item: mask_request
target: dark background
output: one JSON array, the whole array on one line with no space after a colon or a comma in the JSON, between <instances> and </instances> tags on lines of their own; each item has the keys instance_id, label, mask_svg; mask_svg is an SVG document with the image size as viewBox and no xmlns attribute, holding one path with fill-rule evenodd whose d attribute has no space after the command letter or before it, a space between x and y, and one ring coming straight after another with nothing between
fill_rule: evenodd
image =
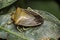
<instances>
[{"instance_id":1,"label":"dark background","mask_svg":"<svg viewBox=\"0 0 60 40\"><path fill-rule=\"evenodd\" d=\"M27 0L22 2L22 3L24 2L23 6L22 6L24 8L30 7L34 9L43 10L51 13L56 16L58 19L60 19L60 0ZM21 6L20 7L21 7Z\"/></svg>"},{"instance_id":2,"label":"dark background","mask_svg":"<svg viewBox=\"0 0 60 40\"><path fill-rule=\"evenodd\" d=\"M34 9L42 10L47 11L51 13L56 16L56 17L60 19L60 0L41 0L43 1L39 0L32 0L34 1L31 0L27 2L29 3L26 5Z\"/></svg>"},{"instance_id":3,"label":"dark background","mask_svg":"<svg viewBox=\"0 0 60 40\"><path fill-rule=\"evenodd\" d=\"M15 5L13 6L24 8L31 7L33 9L41 10L49 12L56 16L60 21L60 0L17 0L16 2L12 4L12 6ZM9 9L9 7L5 7L4 10L4 12L7 12L5 11ZM11 6L11 5L10 4L10 6ZM7 9L6 10L6 8L7 8ZM3 10L3 9L2 8L2 10Z\"/></svg>"}]
</instances>

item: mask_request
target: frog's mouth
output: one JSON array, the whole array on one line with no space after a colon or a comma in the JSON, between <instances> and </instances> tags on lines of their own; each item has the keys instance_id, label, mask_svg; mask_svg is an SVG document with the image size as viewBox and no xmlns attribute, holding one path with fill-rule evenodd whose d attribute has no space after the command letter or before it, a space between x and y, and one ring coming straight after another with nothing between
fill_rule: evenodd
<instances>
[{"instance_id":1,"label":"frog's mouth","mask_svg":"<svg viewBox=\"0 0 60 40\"><path fill-rule=\"evenodd\" d=\"M19 26L24 26L24 27L32 27L32 26L35 27L35 26L39 26L43 24L44 21L43 17L40 16L40 15L32 11L30 11L26 9L23 9L21 10L21 8L17 8L17 10L16 13L13 14L13 18L12 18L13 20L12 20L14 22L14 24L19 25ZM16 23L17 20L20 20ZM22 11L22 12L21 11ZM16 14L16 15L15 15ZM19 18L18 17L19 17Z\"/></svg>"}]
</instances>

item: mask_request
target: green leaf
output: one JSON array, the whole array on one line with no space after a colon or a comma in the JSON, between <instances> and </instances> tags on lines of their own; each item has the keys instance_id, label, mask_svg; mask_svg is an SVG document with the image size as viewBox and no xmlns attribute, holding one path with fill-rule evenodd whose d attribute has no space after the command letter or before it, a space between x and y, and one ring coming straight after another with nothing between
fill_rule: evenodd
<instances>
[{"instance_id":1,"label":"green leaf","mask_svg":"<svg viewBox=\"0 0 60 40\"><path fill-rule=\"evenodd\" d=\"M0 9L1 9L10 5L17 1L18 0L0 0Z\"/></svg>"},{"instance_id":2,"label":"green leaf","mask_svg":"<svg viewBox=\"0 0 60 40\"><path fill-rule=\"evenodd\" d=\"M9 22L13 21L11 20L11 15L10 15L10 12L14 11L13 7L10 9L10 12L7 12L6 14L3 15L0 15L0 32L2 32L2 31L7 32L7 38L4 38L8 40L39 40L43 38L54 38L54 39L57 39L57 37L59 37L60 36L60 20L57 19L55 16L48 12L45 11L42 11L42 10L33 10L33 9L28 9L28 10L33 10L34 12L39 13L43 18L44 19L44 23L42 25L35 28L35 27L34 28L30 28L28 30L20 32L17 30L16 26L12 23L11 24L7 24ZM4 36L2 36L2 39ZM0 34L2 34L0 33ZM12 10L13 9L13 10ZM1 30L2 30L2 31ZM6 35L5 35L6 36ZM58 35L59 35L59 36Z\"/></svg>"}]
</instances>

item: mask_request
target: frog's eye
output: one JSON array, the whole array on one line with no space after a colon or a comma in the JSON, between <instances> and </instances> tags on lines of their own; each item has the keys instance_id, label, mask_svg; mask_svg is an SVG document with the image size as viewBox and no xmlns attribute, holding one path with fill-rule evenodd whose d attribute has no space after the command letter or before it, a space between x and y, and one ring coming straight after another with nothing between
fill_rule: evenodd
<instances>
[{"instance_id":1,"label":"frog's eye","mask_svg":"<svg viewBox=\"0 0 60 40\"><path fill-rule=\"evenodd\" d=\"M14 13L12 17L14 18L12 18L15 24L18 25L25 26L26 27L37 26L43 24L43 20L44 21L42 17L38 14L32 11L30 11L26 9L22 9L18 8L15 14Z\"/></svg>"}]
</instances>

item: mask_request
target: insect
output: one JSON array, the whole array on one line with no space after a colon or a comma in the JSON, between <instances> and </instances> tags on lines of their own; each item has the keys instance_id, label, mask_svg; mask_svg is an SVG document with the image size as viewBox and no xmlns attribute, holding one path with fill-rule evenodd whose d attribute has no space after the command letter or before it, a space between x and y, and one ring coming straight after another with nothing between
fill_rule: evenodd
<instances>
[{"instance_id":1,"label":"insect","mask_svg":"<svg viewBox=\"0 0 60 40\"><path fill-rule=\"evenodd\" d=\"M15 12L15 14L14 12L11 16L13 17L11 17L13 21L14 24L19 26L22 27L20 26L27 27L33 27L43 24L43 18L38 14L32 11L26 10L28 9L23 9L18 7Z\"/></svg>"}]
</instances>

